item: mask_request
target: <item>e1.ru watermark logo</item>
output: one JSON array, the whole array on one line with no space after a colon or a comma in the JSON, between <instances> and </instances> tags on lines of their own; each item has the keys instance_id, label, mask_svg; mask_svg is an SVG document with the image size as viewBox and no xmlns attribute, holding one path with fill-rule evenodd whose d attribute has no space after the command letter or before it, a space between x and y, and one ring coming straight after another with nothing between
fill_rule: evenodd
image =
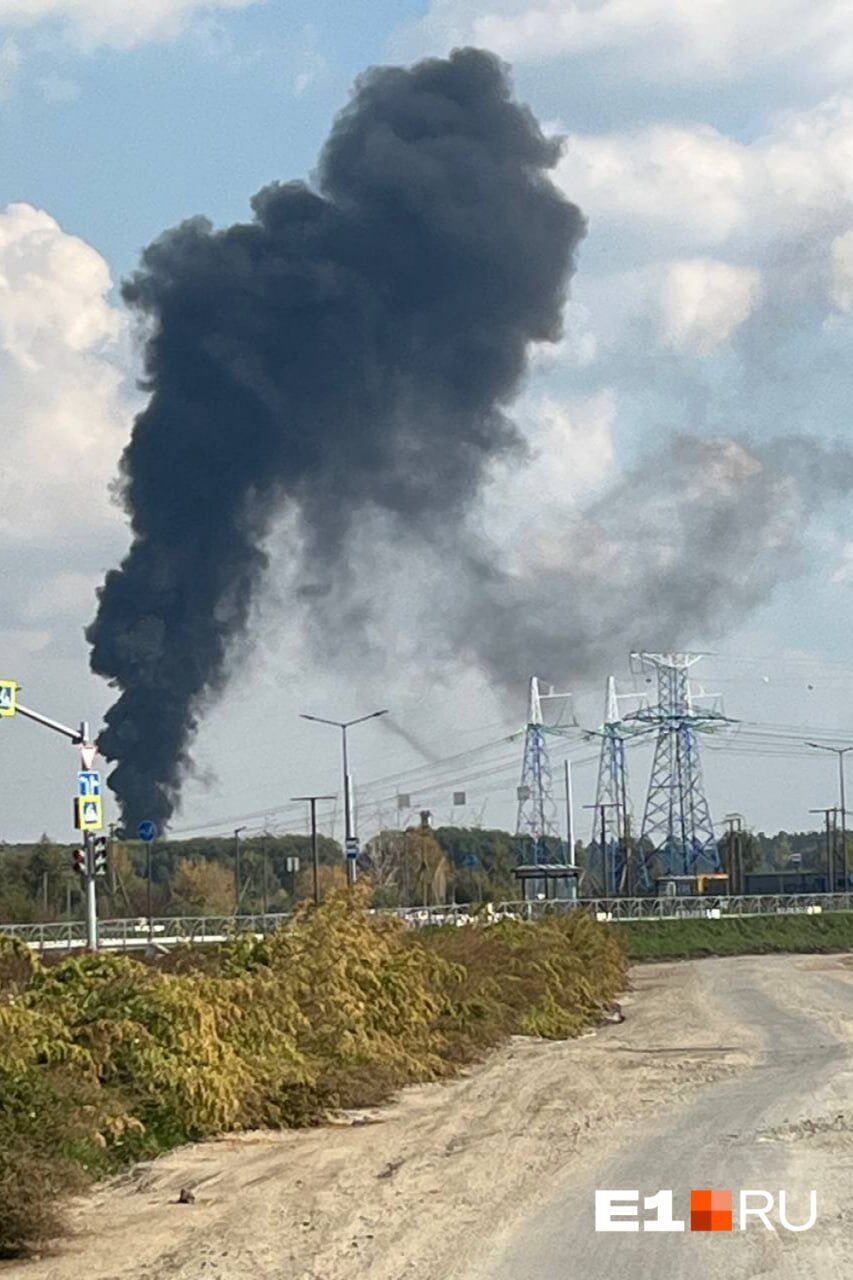
<instances>
[{"instance_id":1,"label":"e1.ru watermark logo","mask_svg":"<svg viewBox=\"0 0 853 1280\"><path fill-rule=\"evenodd\" d=\"M642 1196L643 1216L640 1216L640 1191L601 1189L595 1191L595 1231L604 1232L685 1232L686 1220L674 1217L674 1196L672 1190L660 1190L651 1196ZM817 1216L817 1199L815 1189L809 1192L808 1214L805 1221L795 1222L790 1221L787 1194L783 1189L778 1192L778 1200L769 1190L739 1190L737 1201L737 1227L744 1231L752 1220L757 1220L765 1229L776 1231L777 1225L789 1231L802 1232L814 1226ZM690 1232L732 1232L735 1224L734 1194L731 1190L693 1189L690 1193ZM771 1218L775 1211L776 1222Z\"/></svg>"}]
</instances>

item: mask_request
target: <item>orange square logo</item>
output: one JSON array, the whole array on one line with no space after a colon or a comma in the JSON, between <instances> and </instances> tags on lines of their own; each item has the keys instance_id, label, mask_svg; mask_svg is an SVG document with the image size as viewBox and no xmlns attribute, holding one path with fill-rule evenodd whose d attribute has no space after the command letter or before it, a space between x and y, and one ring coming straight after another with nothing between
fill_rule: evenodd
<instances>
[{"instance_id":1,"label":"orange square logo","mask_svg":"<svg viewBox=\"0 0 853 1280\"><path fill-rule=\"evenodd\" d=\"M691 1231L732 1231L732 1221L733 1213L731 1190L705 1190L691 1190L691 1202L690 1227Z\"/></svg>"}]
</instances>

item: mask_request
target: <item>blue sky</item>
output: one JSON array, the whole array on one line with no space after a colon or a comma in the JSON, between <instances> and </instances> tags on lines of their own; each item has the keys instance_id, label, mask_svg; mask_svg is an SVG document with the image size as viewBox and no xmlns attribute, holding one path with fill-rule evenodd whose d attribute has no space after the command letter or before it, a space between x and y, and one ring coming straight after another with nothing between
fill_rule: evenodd
<instances>
[{"instance_id":1,"label":"blue sky","mask_svg":"<svg viewBox=\"0 0 853 1280\"><path fill-rule=\"evenodd\" d=\"M68 719L99 718L110 692L87 673L82 629L93 612L93 589L126 544L126 532L107 490L140 398L136 347L115 287L151 239L183 218L202 212L219 225L248 216L250 195L270 180L307 175L356 74L371 63L445 54L456 42L484 43L512 64L516 88L547 127L568 135L557 181L591 219L567 313L567 338L555 352L538 354L515 416L532 443L526 474L497 474L478 514L515 571L532 577L562 553L566 529L586 505L635 473L633 493L655 496L643 464L672 430L706 441L735 441L724 480L751 502L754 452L786 432L850 442L853 287L853 19L844 0L694 0L683 6L668 0L446 0L301 3L265 0L0 0L0 414L8 463L0 492L0 570L11 594L0 633L0 674L18 676L34 704ZM402 659L383 670L328 669L314 661L287 620L283 561L260 608L254 651L204 722L179 824L186 827L278 807L289 795L336 786L336 753L298 726L298 710L350 715L390 699L402 724L440 758L506 731L522 716L528 671L520 671L517 715L481 673L461 667L424 673ZM801 479L768 474L770 519L753 533L762 556L785 558L774 589L757 583L758 606L718 632L699 624L689 643L729 655L707 666L720 680L730 714L840 732L853 715L853 548L848 489L826 505ZM0 820L0 837L20 838L43 829L67 838L68 753L31 727L0 725L0 762L19 801ZM820 765L731 762L716 754L707 767L715 808L741 808L757 827L804 826L812 803L825 803ZM664 566L632 544L628 520L608 530L612 597L630 598ZM424 764L418 751L376 728L366 730L359 770L369 778ZM412 566L389 566L388 628L398 655ZM512 824L512 786L508 780L483 799L485 823ZM596 720L606 669L577 691L581 719ZM664 560L693 573L680 544L684 511L675 508ZM712 511L699 473L678 480ZM530 500L539 504L542 526L530 534ZM775 658L772 689L765 682L764 658ZM745 554L742 546L726 572L736 575ZM637 637L624 625L624 656Z\"/></svg>"},{"instance_id":2,"label":"blue sky","mask_svg":"<svg viewBox=\"0 0 853 1280\"><path fill-rule=\"evenodd\" d=\"M22 63L14 96L3 106L2 200L26 199L52 211L64 227L97 244L118 274L131 270L142 247L165 227L202 210L219 223L247 217L249 194L279 175L306 176L355 75L367 64L385 59L389 32L423 6L401 2L357 6L338 0L315 3L271 2L233 12L203 16L176 40L141 43L129 49L97 48L80 53L54 26L25 28L11 38L20 47Z\"/></svg>"}]
</instances>

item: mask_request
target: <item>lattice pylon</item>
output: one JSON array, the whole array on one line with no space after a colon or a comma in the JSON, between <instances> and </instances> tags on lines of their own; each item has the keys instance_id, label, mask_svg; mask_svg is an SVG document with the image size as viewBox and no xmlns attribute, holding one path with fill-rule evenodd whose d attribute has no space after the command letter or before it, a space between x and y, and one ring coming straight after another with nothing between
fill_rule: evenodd
<instances>
[{"instance_id":1,"label":"lattice pylon","mask_svg":"<svg viewBox=\"0 0 853 1280\"><path fill-rule=\"evenodd\" d=\"M553 782L548 748L542 713L538 678L532 677L530 681L528 714L521 781L518 791L518 808L516 834L518 839L531 840L533 865L544 865L554 861L553 851L559 844L559 827L556 803L553 796Z\"/></svg>"},{"instance_id":2,"label":"lattice pylon","mask_svg":"<svg viewBox=\"0 0 853 1280\"><path fill-rule=\"evenodd\" d=\"M696 714L691 702L688 672L697 654L639 654L643 667L656 669L658 681L658 705L641 715L647 722L658 724L658 733L640 837L640 879L644 888L652 888L653 865L656 859L664 876L693 875L722 870L722 865L704 786L697 733L713 716Z\"/></svg>"},{"instance_id":3,"label":"lattice pylon","mask_svg":"<svg viewBox=\"0 0 853 1280\"><path fill-rule=\"evenodd\" d=\"M607 682L603 724L599 731L601 743L595 805L592 812L593 820L591 850L593 857L592 873L605 895L621 893L625 890L627 832L626 813L630 813L630 804L625 753L624 730L620 717L614 676L609 676Z\"/></svg>"}]
</instances>

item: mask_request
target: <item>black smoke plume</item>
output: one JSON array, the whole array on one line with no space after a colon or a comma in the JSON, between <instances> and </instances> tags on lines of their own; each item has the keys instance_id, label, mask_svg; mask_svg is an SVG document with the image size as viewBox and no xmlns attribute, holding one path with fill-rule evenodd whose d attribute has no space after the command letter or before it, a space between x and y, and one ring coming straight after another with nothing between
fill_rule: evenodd
<instances>
[{"instance_id":1,"label":"black smoke plume","mask_svg":"<svg viewBox=\"0 0 853 1280\"><path fill-rule=\"evenodd\" d=\"M555 341L583 218L548 179L560 145L545 138L529 111L513 101L505 69L493 56L469 48L411 69L380 68L363 75L323 150L313 187L300 182L271 185L253 199L254 221L216 232L202 217L168 232L144 252L141 269L124 287L124 299L151 324L144 357L150 401L136 422L120 468L134 542L120 569L108 573L90 631L92 668L121 690L99 739L100 751L117 763L109 778L129 826L142 817L168 822L189 763L188 749L207 700L224 686L232 646L244 635L254 594L265 568L264 539L284 505L297 504L307 584L341 561L353 516L367 506L387 512L411 535L459 521L490 460L520 443L503 409L519 388L529 342Z\"/></svg>"}]
</instances>

